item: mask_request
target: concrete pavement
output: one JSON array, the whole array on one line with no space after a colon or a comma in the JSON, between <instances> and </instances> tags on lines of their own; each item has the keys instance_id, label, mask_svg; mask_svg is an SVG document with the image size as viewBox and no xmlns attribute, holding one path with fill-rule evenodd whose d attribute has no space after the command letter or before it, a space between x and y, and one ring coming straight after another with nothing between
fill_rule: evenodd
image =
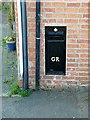
<instances>
[{"instance_id":1,"label":"concrete pavement","mask_svg":"<svg viewBox=\"0 0 90 120\"><path fill-rule=\"evenodd\" d=\"M34 92L28 97L21 97L7 98L3 98L2 104L3 108L2 106L3 115L2 113L3 118L88 118L88 93L87 89L82 87L83 88L72 88L57 90L46 91L42 91L42 90Z\"/></svg>"}]
</instances>

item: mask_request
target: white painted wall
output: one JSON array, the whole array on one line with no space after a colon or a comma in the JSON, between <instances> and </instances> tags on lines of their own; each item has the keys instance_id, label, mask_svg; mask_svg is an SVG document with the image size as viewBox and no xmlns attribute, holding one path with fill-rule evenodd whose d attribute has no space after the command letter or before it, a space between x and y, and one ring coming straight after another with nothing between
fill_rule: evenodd
<instances>
[{"instance_id":1,"label":"white painted wall","mask_svg":"<svg viewBox=\"0 0 90 120\"><path fill-rule=\"evenodd\" d=\"M17 4L18 14L18 24L19 38L19 51L20 49L19 55L20 53L19 58L19 77L21 77L22 79L23 75L23 55L22 42L22 31L21 18L21 11L20 0L17 0Z\"/></svg>"}]
</instances>

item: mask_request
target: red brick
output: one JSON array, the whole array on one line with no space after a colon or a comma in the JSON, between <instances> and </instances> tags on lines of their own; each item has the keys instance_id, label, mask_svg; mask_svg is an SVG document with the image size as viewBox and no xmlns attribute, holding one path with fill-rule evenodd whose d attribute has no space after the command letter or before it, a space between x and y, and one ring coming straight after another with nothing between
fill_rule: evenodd
<instances>
[{"instance_id":1,"label":"red brick","mask_svg":"<svg viewBox=\"0 0 90 120\"><path fill-rule=\"evenodd\" d=\"M66 8L65 7L64 12L69 13L74 13L79 12L79 9L77 8L78 9L74 8L68 8L70 7Z\"/></svg>"},{"instance_id":2,"label":"red brick","mask_svg":"<svg viewBox=\"0 0 90 120\"><path fill-rule=\"evenodd\" d=\"M88 49L88 44L80 44L79 48L80 48L84 49L82 48L86 49L84 48Z\"/></svg>"},{"instance_id":3,"label":"red brick","mask_svg":"<svg viewBox=\"0 0 90 120\"><path fill-rule=\"evenodd\" d=\"M88 54L80 54L80 57L84 58L88 58Z\"/></svg>"},{"instance_id":4,"label":"red brick","mask_svg":"<svg viewBox=\"0 0 90 120\"><path fill-rule=\"evenodd\" d=\"M77 43L77 40L69 40L69 43Z\"/></svg>"},{"instance_id":5,"label":"red brick","mask_svg":"<svg viewBox=\"0 0 90 120\"><path fill-rule=\"evenodd\" d=\"M88 25L82 25L81 28L86 29L90 28L89 27Z\"/></svg>"},{"instance_id":6,"label":"red brick","mask_svg":"<svg viewBox=\"0 0 90 120\"><path fill-rule=\"evenodd\" d=\"M63 23L63 19L57 19L56 22L59 23Z\"/></svg>"},{"instance_id":7,"label":"red brick","mask_svg":"<svg viewBox=\"0 0 90 120\"><path fill-rule=\"evenodd\" d=\"M45 7L51 7L52 3L53 2L43 2L43 5L45 5Z\"/></svg>"},{"instance_id":8,"label":"red brick","mask_svg":"<svg viewBox=\"0 0 90 120\"><path fill-rule=\"evenodd\" d=\"M36 2L32 1L34 2L27 2L27 6L28 4L32 7L36 7Z\"/></svg>"},{"instance_id":9,"label":"red brick","mask_svg":"<svg viewBox=\"0 0 90 120\"><path fill-rule=\"evenodd\" d=\"M88 43L88 40L77 40L77 43L84 43L84 44Z\"/></svg>"},{"instance_id":10,"label":"red brick","mask_svg":"<svg viewBox=\"0 0 90 120\"><path fill-rule=\"evenodd\" d=\"M82 14L68 14L68 18L74 18L72 19L77 18L83 18Z\"/></svg>"},{"instance_id":11,"label":"red brick","mask_svg":"<svg viewBox=\"0 0 90 120\"><path fill-rule=\"evenodd\" d=\"M58 80L54 80L53 82L55 83L53 84L60 85L62 81Z\"/></svg>"},{"instance_id":12,"label":"red brick","mask_svg":"<svg viewBox=\"0 0 90 120\"><path fill-rule=\"evenodd\" d=\"M63 12L63 8L55 8L55 12L63 13L61 12Z\"/></svg>"},{"instance_id":13,"label":"red brick","mask_svg":"<svg viewBox=\"0 0 90 120\"><path fill-rule=\"evenodd\" d=\"M61 79L66 80L74 80L74 77L72 76L63 76L63 78Z\"/></svg>"},{"instance_id":14,"label":"red brick","mask_svg":"<svg viewBox=\"0 0 90 120\"><path fill-rule=\"evenodd\" d=\"M56 19L51 19L47 21L50 23L56 23Z\"/></svg>"},{"instance_id":15,"label":"red brick","mask_svg":"<svg viewBox=\"0 0 90 120\"><path fill-rule=\"evenodd\" d=\"M90 14L83 14L83 18L90 18Z\"/></svg>"},{"instance_id":16,"label":"red brick","mask_svg":"<svg viewBox=\"0 0 90 120\"><path fill-rule=\"evenodd\" d=\"M56 79L62 80L62 76L58 76L60 75L56 76Z\"/></svg>"},{"instance_id":17,"label":"red brick","mask_svg":"<svg viewBox=\"0 0 90 120\"><path fill-rule=\"evenodd\" d=\"M88 20L86 19L80 19L79 22L80 24L84 24L84 26L87 22L88 24Z\"/></svg>"},{"instance_id":18,"label":"red brick","mask_svg":"<svg viewBox=\"0 0 90 120\"><path fill-rule=\"evenodd\" d=\"M67 23L71 23L69 24L74 23L78 23L78 19L65 19L64 22Z\"/></svg>"},{"instance_id":19,"label":"red brick","mask_svg":"<svg viewBox=\"0 0 90 120\"><path fill-rule=\"evenodd\" d=\"M29 6L28 11L29 12L35 12L36 10L36 8L30 8Z\"/></svg>"},{"instance_id":20,"label":"red brick","mask_svg":"<svg viewBox=\"0 0 90 120\"><path fill-rule=\"evenodd\" d=\"M80 49L82 50L77 50L77 53L88 53L88 48L87 50L85 49Z\"/></svg>"},{"instance_id":21,"label":"red brick","mask_svg":"<svg viewBox=\"0 0 90 120\"><path fill-rule=\"evenodd\" d=\"M69 63L68 62L67 67L78 67L78 64L76 63Z\"/></svg>"},{"instance_id":22,"label":"red brick","mask_svg":"<svg viewBox=\"0 0 90 120\"><path fill-rule=\"evenodd\" d=\"M67 3L67 7L76 7L80 7L80 3ZM76 9L77 9L78 8L76 8Z\"/></svg>"},{"instance_id":23,"label":"red brick","mask_svg":"<svg viewBox=\"0 0 90 120\"><path fill-rule=\"evenodd\" d=\"M73 35L70 35L69 33L68 38L72 39L70 38L74 39L77 38L81 38L80 34L78 32L78 36L77 34ZM73 28L75 27L73 26L72 26Z\"/></svg>"},{"instance_id":24,"label":"red brick","mask_svg":"<svg viewBox=\"0 0 90 120\"><path fill-rule=\"evenodd\" d=\"M53 76L45 75L47 76L43 76L43 79L53 79Z\"/></svg>"},{"instance_id":25,"label":"red brick","mask_svg":"<svg viewBox=\"0 0 90 120\"><path fill-rule=\"evenodd\" d=\"M83 67L88 67L88 63L82 63L78 66Z\"/></svg>"},{"instance_id":26,"label":"red brick","mask_svg":"<svg viewBox=\"0 0 90 120\"><path fill-rule=\"evenodd\" d=\"M52 18L52 14L50 13L48 13L47 12L46 17L51 18Z\"/></svg>"},{"instance_id":27,"label":"red brick","mask_svg":"<svg viewBox=\"0 0 90 120\"><path fill-rule=\"evenodd\" d=\"M88 68L76 68L76 71L88 71Z\"/></svg>"},{"instance_id":28,"label":"red brick","mask_svg":"<svg viewBox=\"0 0 90 120\"><path fill-rule=\"evenodd\" d=\"M42 21L44 22L42 23L48 23L48 20L46 19Z\"/></svg>"},{"instance_id":29,"label":"red brick","mask_svg":"<svg viewBox=\"0 0 90 120\"><path fill-rule=\"evenodd\" d=\"M83 35L85 35L85 33L88 37L88 32L90 32L89 30L82 30L79 32Z\"/></svg>"},{"instance_id":30,"label":"red brick","mask_svg":"<svg viewBox=\"0 0 90 120\"><path fill-rule=\"evenodd\" d=\"M42 12L55 12L55 8L42 8Z\"/></svg>"},{"instance_id":31,"label":"red brick","mask_svg":"<svg viewBox=\"0 0 90 120\"><path fill-rule=\"evenodd\" d=\"M80 8L79 12L80 10L80 13L88 13L88 8Z\"/></svg>"},{"instance_id":32,"label":"red brick","mask_svg":"<svg viewBox=\"0 0 90 120\"><path fill-rule=\"evenodd\" d=\"M52 80L46 80L47 85L48 84L51 84L52 82Z\"/></svg>"},{"instance_id":33,"label":"red brick","mask_svg":"<svg viewBox=\"0 0 90 120\"><path fill-rule=\"evenodd\" d=\"M67 14L63 14L57 13L52 15L54 16L52 17L57 18L67 18Z\"/></svg>"},{"instance_id":34,"label":"red brick","mask_svg":"<svg viewBox=\"0 0 90 120\"><path fill-rule=\"evenodd\" d=\"M67 75L74 76L78 76L78 73L74 72L69 72L71 71L67 72ZM74 67L76 67L75 65Z\"/></svg>"},{"instance_id":35,"label":"red brick","mask_svg":"<svg viewBox=\"0 0 90 120\"><path fill-rule=\"evenodd\" d=\"M65 2L52 2L52 7L62 7L66 6Z\"/></svg>"},{"instance_id":36,"label":"red brick","mask_svg":"<svg viewBox=\"0 0 90 120\"><path fill-rule=\"evenodd\" d=\"M80 45L74 44L68 44L68 48L78 48L79 46Z\"/></svg>"},{"instance_id":37,"label":"red brick","mask_svg":"<svg viewBox=\"0 0 90 120\"><path fill-rule=\"evenodd\" d=\"M75 59L67 59L67 62L75 62Z\"/></svg>"},{"instance_id":38,"label":"red brick","mask_svg":"<svg viewBox=\"0 0 90 120\"><path fill-rule=\"evenodd\" d=\"M80 56L77 54L67 54L67 57L76 58Z\"/></svg>"},{"instance_id":39,"label":"red brick","mask_svg":"<svg viewBox=\"0 0 90 120\"><path fill-rule=\"evenodd\" d=\"M89 3L82 3L81 6L84 7L88 7L89 5Z\"/></svg>"},{"instance_id":40,"label":"red brick","mask_svg":"<svg viewBox=\"0 0 90 120\"><path fill-rule=\"evenodd\" d=\"M68 49L67 52L70 53L75 53L75 50L73 49Z\"/></svg>"},{"instance_id":41,"label":"red brick","mask_svg":"<svg viewBox=\"0 0 90 120\"><path fill-rule=\"evenodd\" d=\"M88 76L88 73L79 73L79 76Z\"/></svg>"},{"instance_id":42,"label":"red brick","mask_svg":"<svg viewBox=\"0 0 90 120\"><path fill-rule=\"evenodd\" d=\"M81 80L79 81L88 80L88 77L76 77L76 80Z\"/></svg>"},{"instance_id":43,"label":"red brick","mask_svg":"<svg viewBox=\"0 0 90 120\"><path fill-rule=\"evenodd\" d=\"M87 64L88 60L89 59L83 58L79 58L75 61L82 63L80 62L86 62Z\"/></svg>"}]
</instances>

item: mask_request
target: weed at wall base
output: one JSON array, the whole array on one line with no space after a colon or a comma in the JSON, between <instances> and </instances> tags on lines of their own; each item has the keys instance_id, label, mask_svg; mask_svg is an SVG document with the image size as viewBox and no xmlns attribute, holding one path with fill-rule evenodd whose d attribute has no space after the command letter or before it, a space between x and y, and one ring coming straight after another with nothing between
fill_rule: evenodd
<instances>
[{"instance_id":1,"label":"weed at wall base","mask_svg":"<svg viewBox=\"0 0 90 120\"><path fill-rule=\"evenodd\" d=\"M21 95L22 97L26 97L32 94L32 92L28 90L24 90L19 88L18 82L14 82L16 83L11 84L11 90L9 94L9 98L10 97L13 95Z\"/></svg>"}]
</instances>

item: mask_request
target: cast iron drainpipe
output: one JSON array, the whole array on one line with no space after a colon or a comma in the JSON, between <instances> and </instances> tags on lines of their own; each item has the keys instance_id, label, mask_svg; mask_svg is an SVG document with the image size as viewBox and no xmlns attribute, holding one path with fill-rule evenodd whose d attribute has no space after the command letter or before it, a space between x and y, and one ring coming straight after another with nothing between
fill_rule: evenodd
<instances>
[{"instance_id":1,"label":"cast iron drainpipe","mask_svg":"<svg viewBox=\"0 0 90 120\"><path fill-rule=\"evenodd\" d=\"M39 80L40 78L40 0L36 0L36 88L38 91L40 84Z\"/></svg>"},{"instance_id":2,"label":"cast iron drainpipe","mask_svg":"<svg viewBox=\"0 0 90 120\"><path fill-rule=\"evenodd\" d=\"M22 44L23 48L23 89L26 90L28 89L28 49L27 36L27 21L26 8L26 2L23 0L21 0L21 15L22 29L22 42L23 46Z\"/></svg>"}]
</instances>

